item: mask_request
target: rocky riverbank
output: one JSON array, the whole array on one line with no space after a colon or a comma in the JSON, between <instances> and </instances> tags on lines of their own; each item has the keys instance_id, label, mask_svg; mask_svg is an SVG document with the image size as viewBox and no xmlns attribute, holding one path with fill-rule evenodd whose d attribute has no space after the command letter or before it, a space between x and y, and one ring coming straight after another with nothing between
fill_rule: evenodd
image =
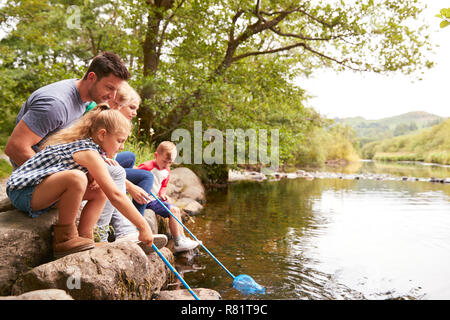
<instances>
[{"instance_id":1,"label":"rocky riverbank","mask_svg":"<svg viewBox=\"0 0 450 320\"><path fill-rule=\"evenodd\" d=\"M366 173L362 174L348 174L331 172L298 170L291 173L277 172L266 174L254 171L243 171L229 170L229 182L242 181L262 181L269 180L274 181L282 179L292 179L303 178L308 180L317 179L347 179L356 180L365 179L369 180L402 181L419 181L437 183L450 183L450 178L433 178L435 177L425 178L400 176L396 176L385 174Z\"/></svg>"},{"instance_id":2,"label":"rocky riverbank","mask_svg":"<svg viewBox=\"0 0 450 320\"><path fill-rule=\"evenodd\" d=\"M112 300L193 299L185 289L166 291L169 284L178 280L160 258L153 252L147 255L137 244L130 242L117 243L113 242L90 250L69 255L57 260L52 260L52 244L51 225L57 221L57 209L34 219L29 218L26 214L11 207L8 199L3 199L0 209L0 258L3 262L0 266L0 299L36 300L41 299ZM171 179L167 191L170 201L186 211L182 221L188 224L191 219L187 213L194 214L202 210L205 200L205 190L198 177L188 168L176 168L171 171ZM171 238L167 220L155 215L153 211L147 209L145 217L154 233L165 233ZM220 294L213 290L200 288L195 290L200 299L221 299ZM170 240L168 245L160 251L172 265L174 264L173 245ZM0 200L5 196L6 179L1 181Z\"/></svg>"}]
</instances>

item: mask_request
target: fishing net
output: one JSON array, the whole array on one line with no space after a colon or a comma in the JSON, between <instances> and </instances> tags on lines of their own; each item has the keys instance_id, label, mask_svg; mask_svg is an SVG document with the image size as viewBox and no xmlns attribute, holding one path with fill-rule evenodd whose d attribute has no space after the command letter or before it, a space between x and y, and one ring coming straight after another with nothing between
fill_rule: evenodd
<instances>
[{"instance_id":1,"label":"fishing net","mask_svg":"<svg viewBox=\"0 0 450 320\"><path fill-rule=\"evenodd\" d=\"M234 278L232 286L239 291L244 294L265 294L265 288L260 285L251 277L248 275L242 274L240 275L239 275Z\"/></svg>"}]
</instances>

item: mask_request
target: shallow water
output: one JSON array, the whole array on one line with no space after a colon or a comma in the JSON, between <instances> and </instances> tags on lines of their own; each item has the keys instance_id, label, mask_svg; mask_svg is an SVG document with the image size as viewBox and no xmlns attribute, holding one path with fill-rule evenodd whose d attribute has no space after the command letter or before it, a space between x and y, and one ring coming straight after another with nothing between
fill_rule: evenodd
<instances>
[{"instance_id":1,"label":"shallow water","mask_svg":"<svg viewBox=\"0 0 450 320\"><path fill-rule=\"evenodd\" d=\"M189 261L177 259L179 269L184 272L185 279L190 286L215 289L226 299L450 299L450 254L450 184L445 184L416 181L385 181L363 180L317 179L310 181L301 178L290 180L234 183L225 190L210 190L207 195L207 205L202 213L189 228L222 263L235 275L248 274L268 290L265 296L244 296L232 287L232 279L202 248L200 254ZM439 168L440 175L450 177L450 168ZM363 164L356 171L369 170L373 164ZM410 172L410 176L418 176L418 172ZM425 168L416 165L419 172Z\"/></svg>"}]
</instances>

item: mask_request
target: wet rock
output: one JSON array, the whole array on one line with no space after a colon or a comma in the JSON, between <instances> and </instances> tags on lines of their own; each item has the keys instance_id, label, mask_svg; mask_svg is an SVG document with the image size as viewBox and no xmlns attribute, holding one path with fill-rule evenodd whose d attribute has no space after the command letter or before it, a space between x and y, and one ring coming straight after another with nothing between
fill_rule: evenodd
<instances>
[{"instance_id":1,"label":"wet rock","mask_svg":"<svg viewBox=\"0 0 450 320\"><path fill-rule=\"evenodd\" d=\"M19 295L25 292L43 289L57 289L66 290L75 300L115 300L119 299L134 300L148 300L166 284L169 278L170 271L159 257L153 252L147 256L139 246L132 242L108 243L94 249L69 255L57 260L39 266L21 275L12 288L12 295ZM161 253L173 264L173 254L166 248L162 248Z\"/></svg>"},{"instance_id":2,"label":"wet rock","mask_svg":"<svg viewBox=\"0 0 450 320\"><path fill-rule=\"evenodd\" d=\"M336 173L332 172L312 171L298 170L294 173L274 172L267 173L267 177L273 181L277 181L284 178L292 179L299 178L305 178L306 180L321 179L339 179L362 180L375 180L379 181L383 180L394 181L425 181L437 183L450 183L450 178L422 178L402 176L404 177L392 176L388 174L365 173L355 174ZM237 171L230 170L229 181L250 180L256 180L252 179L257 175L253 172Z\"/></svg>"},{"instance_id":3,"label":"wet rock","mask_svg":"<svg viewBox=\"0 0 450 320\"><path fill-rule=\"evenodd\" d=\"M158 221L156 217L156 215L153 210L149 209L146 209L144 212L144 217L151 229L154 234L158 233Z\"/></svg>"},{"instance_id":4,"label":"wet rock","mask_svg":"<svg viewBox=\"0 0 450 320\"><path fill-rule=\"evenodd\" d=\"M228 180L229 182L246 180L251 181L262 181L267 180L267 178L266 174L254 171L240 171L230 170L229 172L229 176ZM281 178L283 174L279 174L277 172L268 174L269 177L273 177L277 179Z\"/></svg>"},{"instance_id":5,"label":"wet rock","mask_svg":"<svg viewBox=\"0 0 450 320\"><path fill-rule=\"evenodd\" d=\"M175 205L186 212L191 215L195 215L200 213L203 209L203 207L200 203L193 199L187 198L180 198L182 199L178 199L175 203Z\"/></svg>"},{"instance_id":6,"label":"wet rock","mask_svg":"<svg viewBox=\"0 0 450 320\"><path fill-rule=\"evenodd\" d=\"M26 213L16 210L9 211L0 213L0 258L2 262L0 265L0 295L10 295L12 286L19 275L43 263L50 261L52 257L52 244L51 225L57 222L57 210L53 210L36 218L30 218Z\"/></svg>"},{"instance_id":7,"label":"wet rock","mask_svg":"<svg viewBox=\"0 0 450 320\"><path fill-rule=\"evenodd\" d=\"M197 175L191 170L183 167L179 167L172 170L171 171L169 184L167 188L167 195L174 199L175 203L179 199L185 198L189 198L195 200L200 203L204 203L206 201L205 190L203 185Z\"/></svg>"},{"instance_id":8,"label":"wet rock","mask_svg":"<svg viewBox=\"0 0 450 320\"><path fill-rule=\"evenodd\" d=\"M15 209L11 202L10 201L7 197L2 200L0 200L0 212L4 212L6 211L13 210Z\"/></svg>"}]
</instances>

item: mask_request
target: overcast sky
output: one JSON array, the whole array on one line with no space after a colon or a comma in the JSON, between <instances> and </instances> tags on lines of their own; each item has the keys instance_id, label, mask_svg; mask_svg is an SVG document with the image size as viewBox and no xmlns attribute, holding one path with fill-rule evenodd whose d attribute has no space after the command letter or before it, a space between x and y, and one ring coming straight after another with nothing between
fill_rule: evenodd
<instances>
[{"instance_id":1,"label":"overcast sky","mask_svg":"<svg viewBox=\"0 0 450 320\"><path fill-rule=\"evenodd\" d=\"M413 111L424 111L445 117L450 117L450 26L443 29L439 28L440 19L435 17L441 8L450 8L450 0L421 0L429 3L425 13L433 34L432 41L440 46L436 51L436 55L433 60L436 64L433 69L425 70L421 82L412 76L400 75L385 76L366 73L362 75L351 71L339 73L331 71L320 71L311 79L300 79L299 85L315 97L307 103L321 114L330 118L339 117L348 117L361 116L367 119L379 119Z\"/></svg>"}]
</instances>

